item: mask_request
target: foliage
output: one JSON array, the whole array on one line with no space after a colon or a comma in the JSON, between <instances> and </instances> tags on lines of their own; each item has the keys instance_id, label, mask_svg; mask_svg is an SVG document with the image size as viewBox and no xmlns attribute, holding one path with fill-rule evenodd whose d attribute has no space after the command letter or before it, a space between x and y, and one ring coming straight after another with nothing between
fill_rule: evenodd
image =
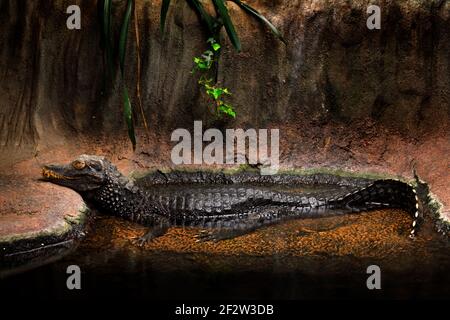
<instances>
[{"instance_id":1,"label":"foliage","mask_svg":"<svg viewBox=\"0 0 450 320\"><path fill-rule=\"evenodd\" d=\"M129 26L131 18L132 9L134 4L134 0L128 0L127 6L122 25L120 34L119 49L119 58L120 68L123 85L123 100L124 110L123 112L128 129L128 134L133 146L133 151L136 147L136 140L133 119L133 115L131 103L126 85L124 81L125 57Z\"/></svg>"},{"instance_id":2,"label":"foliage","mask_svg":"<svg viewBox=\"0 0 450 320\"><path fill-rule=\"evenodd\" d=\"M204 8L201 0L185 0L198 15L208 34L208 41L210 48L199 57L194 57L194 70L202 73L198 82L204 89L206 93L214 102L214 110L219 114L224 114L231 117L236 116L233 106L225 102L225 97L231 95L228 89L217 86L215 79L210 73L217 69L218 57L221 49L220 40L220 32L223 26L230 41L237 51L241 51L241 43L229 13L225 0L211 0L216 12L215 16L208 13ZM140 73L139 40L137 16L135 5L135 0L127 0L126 7L122 21L118 44L114 45L112 32L113 0L99 0L98 4L101 29L101 44L104 55L104 62L106 66L105 78L111 85L115 77L115 72L119 63L123 98L123 110L124 118L128 128L128 134L134 150L136 145L133 110L128 91L124 81L125 71L125 59L129 28L132 18L132 13L134 8L136 43L138 53L137 58L137 65L138 77L136 85L136 90L144 125L148 131L147 124L140 99ZM280 40L284 42L282 35L271 22L252 7L239 0L230 0L236 4L245 11L266 25ZM166 20L171 2L170 0L162 0L160 22L161 33L164 34Z\"/></svg>"},{"instance_id":3,"label":"foliage","mask_svg":"<svg viewBox=\"0 0 450 320\"><path fill-rule=\"evenodd\" d=\"M218 87L210 76L210 71L214 65L218 63L217 57L222 46L213 38L209 38L207 41L210 47L210 48L203 53L200 57L194 57L194 68L191 73L194 73L197 71L201 73L198 83L202 86L207 95L213 100L213 106L212 110L218 115L223 114L235 118L236 113L232 105L225 102L225 97L231 95L229 89L227 88Z\"/></svg>"},{"instance_id":4,"label":"foliage","mask_svg":"<svg viewBox=\"0 0 450 320\"><path fill-rule=\"evenodd\" d=\"M199 71L203 73L198 81L207 94L214 102L214 108L216 115L224 114L231 117L236 117L236 113L233 106L225 102L224 97L231 94L228 88L218 87L210 74L210 69L217 69L219 52L221 47L220 42L220 31L222 27L225 27L226 32L234 48L239 52L241 49L241 44L224 0L212 0L216 13L215 17L209 14L204 8L200 0L186 0L196 12L208 32L209 38L207 42L211 45L200 57L194 57L194 71ZM240 0L231 0L246 12L255 17L269 27L274 34L282 41L284 42L282 35L272 23L255 9ZM170 0L163 2L163 7L161 11L161 31L163 32Z\"/></svg>"},{"instance_id":5,"label":"foliage","mask_svg":"<svg viewBox=\"0 0 450 320\"><path fill-rule=\"evenodd\" d=\"M134 6L134 0L127 0L126 10L123 17L119 38L118 49L118 56L122 86L123 98L123 111L124 119L128 129L128 135L134 150L136 146L136 139L135 135L133 111L131 102L129 97L128 90L124 81L126 48L128 39L128 32ZM112 23L112 0L100 0L99 5L100 21L102 28L101 42L105 57L107 68L106 77L109 83L112 83L114 78L116 64L114 60L115 56L114 47L112 40L112 35L111 31Z\"/></svg>"},{"instance_id":6,"label":"foliage","mask_svg":"<svg viewBox=\"0 0 450 320\"><path fill-rule=\"evenodd\" d=\"M239 0L231 0L235 3L245 11L250 14L252 15L269 27L273 34L279 38L283 43L286 43L282 35L276 27L265 17L256 10L255 9Z\"/></svg>"},{"instance_id":7,"label":"foliage","mask_svg":"<svg viewBox=\"0 0 450 320\"><path fill-rule=\"evenodd\" d=\"M216 12L216 16L210 15L204 8L201 0L186 0L187 2L198 15L202 24L208 32L208 36L218 40L221 28L224 27L229 38L234 47L237 51L241 51L241 44L228 10L224 0L212 0ZM246 12L257 19L269 28L275 36L285 43L281 33L265 16L249 5L239 0L229 0L235 3ZM161 12L161 31L164 32L164 27L169 6L170 0L164 0Z\"/></svg>"}]
</instances>

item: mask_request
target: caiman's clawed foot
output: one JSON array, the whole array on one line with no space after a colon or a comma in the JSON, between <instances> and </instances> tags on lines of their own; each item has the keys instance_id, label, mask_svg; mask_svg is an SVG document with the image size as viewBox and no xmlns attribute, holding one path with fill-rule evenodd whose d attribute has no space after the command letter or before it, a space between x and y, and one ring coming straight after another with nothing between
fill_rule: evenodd
<instances>
[{"instance_id":1,"label":"caiman's clawed foot","mask_svg":"<svg viewBox=\"0 0 450 320\"><path fill-rule=\"evenodd\" d=\"M194 237L196 240L196 242L205 242L212 241L217 242L219 239L216 238L216 233L218 232L211 230L201 230L199 233L194 236Z\"/></svg>"},{"instance_id":2,"label":"caiman's clawed foot","mask_svg":"<svg viewBox=\"0 0 450 320\"><path fill-rule=\"evenodd\" d=\"M149 233L146 233L145 235L138 237L133 238L133 240L132 241L134 245L141 247L145 246L146 244L151 242L151 241L156 237Z\"/></svg>"},{"instance_id":3,"label":"caiman's clawed foot","mask_svg":"<svg viewBox=\"0 0 450 320\"><path fill-rule=\"evenodd\" d=\"M233 229L225 229L221 228L223 229L201 230L197 235L193 236L196 238L196 242L217 242L222 240L231 239L242 235L246 233L245 230Z\"/></svg>"},{"instance_id":4,"label":"caiman's clawed foot","mask_svg":"<svg viewBox=\"0 0 450 320\"><path fill-rule=\"evenodd\" d=\"M168 225L164 224L164 225L152 227L143 236L134 238L133 243L138 246L142 247L149 243L154 239L165 234L166 233L168 229Z\"/></svg>"}]
</instances>

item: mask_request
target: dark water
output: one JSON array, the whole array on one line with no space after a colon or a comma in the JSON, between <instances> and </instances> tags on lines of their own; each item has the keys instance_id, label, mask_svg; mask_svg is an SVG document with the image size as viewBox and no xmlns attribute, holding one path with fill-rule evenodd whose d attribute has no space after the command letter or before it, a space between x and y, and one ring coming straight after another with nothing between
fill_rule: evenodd
<instances>
[{"instance_id":1,"label":"dark water","mask_svg":"<svg viewBox=\"0 0 450 320\"><path fill-rule=\"evenodd\" d=\"M407 252L391 258L365 258L348 256L338 257L329 256L299 257L284 255L260 256L232 255L214 255L206 253L193 253L159 252L142 250L132 246L102 249L102 243L88 237L75 251L58 261L30 271L11 276L0 281L2 295L6 294L10 298L89 298L122 297L152 299L324 299L332 298L337 299L355 298L362 299L392 299L428 298L446 299L450 298L450 262L448 245L438 241L429 244L426 257L418 255L414 252ZM82 273L82 290L69 291L66 287L67 267L74 264L80 266ZM382 290L368 290L366 286L367 275L366 268L374 264L380 266L382 273ZM104 245L108 243L107 238L113 236L103 233Z\"/></svg>"},{"instance_id":2,"label":"dark water","mask_svg":"<svg viewBox=\"0 0 450 320\"><path fill-rule=\"evenodd\" d=\"M106 221L100 219L94 222L88 235L76 249L58 261L27 271L0 280L0 291L2 295L14 299L19 298L48 299L63 298L90 299L112 297L127 298L193 300L198 299L344 299L352 298L363 299L450 299L450 248L448 240L441 238L432 231L430 226L424 229L422 236L427 239L387 257L342 255L334 256L323 253L315 255L297 256L283 252L269 255L242 254L221 254L206 252L182 252L162 250L149 250L138 248L130 242L122 241L125 228L112 218ZM82 272L82 290L68 290L66 286L67 275L66 270L69 265L78 265ZM369 290L366 285L369 265L378 265L381 269L381 290ZM303 192L307 189L295 189Z\"/></svg>"},{"instance_id":3,"label":"dark water","mask_svg":"<svg viewBox=\"0 0 450 320\"><path fill-rule=\"evenodd\" d=\"M92 252L81 249L57 262L34 270L7 278L0 282L2 295L7 294L9 298L70 298L123 297L153 299L324 299L332 298L337 299L355 298L368 299L402 299L419 298L450 299L450 279L448 258L442 260L438 257L433 261L422 262L420 257L409 259L410 266L404 266L405 261L377 261L377 259L335 258L253 257L219 257L211 256L206 258L219 260L228 259L219 270L199 264L191 255L162 252L158 254L135 254L123 250L112 252ZM72 264L78 264L82 271L82 290L69 291L66 287L66 267ZM381 290L368 290L366 286L366 267L372 264L380 265L382 271ZM266 266L253 271L246 266L250 264ZM395 267L396 262L401 266Z\"/></svg>"}]
</instances>

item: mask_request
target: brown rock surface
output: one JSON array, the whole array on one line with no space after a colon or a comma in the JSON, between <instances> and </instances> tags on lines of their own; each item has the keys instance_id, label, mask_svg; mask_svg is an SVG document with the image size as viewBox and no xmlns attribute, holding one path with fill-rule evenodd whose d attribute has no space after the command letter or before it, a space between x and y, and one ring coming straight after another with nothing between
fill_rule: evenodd
<instances>
[{"instance_id":1,"label":"brown rock surface","mask_svg":"<svg viewBox=\"0 0 450 320\"><path fill-rule=\"evenodd\" d=\"M41 246L52 244L45 237L62 237L73 229L73 225L80 224L84 219L83 202L80 196L70 190L46 183L36 181L38 176L32 176L23 174L0 175L0 247L3 252L3 246L19 240L28 239L33 239L44 237ZM21 248L16 248L16 251Z\"/></svg>"}]
</instances>

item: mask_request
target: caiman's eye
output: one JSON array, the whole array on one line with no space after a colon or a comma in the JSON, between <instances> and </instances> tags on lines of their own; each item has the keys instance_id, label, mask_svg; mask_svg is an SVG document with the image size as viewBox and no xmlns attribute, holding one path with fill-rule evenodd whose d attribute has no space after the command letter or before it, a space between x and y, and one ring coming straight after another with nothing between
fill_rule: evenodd
<instances>
[{"instance_id":1,"label":"caiman's eye","mask_svg":"<svg viewBox=\"0 0 450 320\"><path fill-rule=\"evenodd\" d=\"M72 165L75 169L80 170L84 168L85 168L86 165L84 161L79 160L75 160L72 164Z\"/></svg>"}]
</instances>

